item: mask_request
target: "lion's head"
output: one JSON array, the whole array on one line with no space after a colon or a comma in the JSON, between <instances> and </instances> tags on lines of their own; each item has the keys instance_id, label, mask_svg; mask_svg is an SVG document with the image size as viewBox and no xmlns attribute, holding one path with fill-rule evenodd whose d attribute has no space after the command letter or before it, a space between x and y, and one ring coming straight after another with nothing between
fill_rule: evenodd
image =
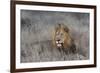
<instances>
[{"instance_id":1,"label":"lion's head","mask_svg":"<svg viewBox=\"0 0 100 73\"><path fill-rule=\"evenodd\" d=\"M70 31L68 27L63 24L58 24L55 28L53 34L53 45L57 48L62 48L66 49L71 48L74 42L74 41L71 37L69 31Z\"/></svg>"}]
</instances>

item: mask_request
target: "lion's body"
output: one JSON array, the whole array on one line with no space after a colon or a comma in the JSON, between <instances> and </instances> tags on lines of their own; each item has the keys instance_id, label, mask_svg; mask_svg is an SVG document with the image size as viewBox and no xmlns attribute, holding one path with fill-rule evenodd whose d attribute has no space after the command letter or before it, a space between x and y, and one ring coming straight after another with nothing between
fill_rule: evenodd
<instances>
[{"instance_id":1,"label":"lion's body","mask_svg":"<svg viewBox=\"0 0 100 73\"><path fill-rule=\"evenodd\" d=\"M60 25L56 27L53 32L53 41L52 39L54 47L59 48L65 50L63 49L67 50L65 49L69 50L72 50L74 52L73 48L74 49L76 49L75 46L74 41L71 37L69 33L69 30L67 26L59 24Z\"/></svg>"}]
</instances>

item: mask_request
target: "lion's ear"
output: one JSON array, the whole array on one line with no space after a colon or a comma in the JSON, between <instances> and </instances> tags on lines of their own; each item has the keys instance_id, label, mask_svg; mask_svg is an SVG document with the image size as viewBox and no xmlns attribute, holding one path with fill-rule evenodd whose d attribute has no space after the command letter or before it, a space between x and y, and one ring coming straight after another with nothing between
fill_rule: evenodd
<instances>
[{"instance_id":1,"label":"lion's ear","mask_svg":"<svg viewBox=\"0 0 100 73\"><path fill-rule=\"evenodd\" d=\"M64 30L67 32L69 32L69 28L66 26L65 25Z\"/></svg>"},{"instance_id":2,"label":"lion's ear","mask_svg":"<svg viewBox=\"0 0 100 73\"><path fill-rule=\"evenodd\" d=\"M55 29L56 31L60 29L61 28L61 24L57 24L55 27Z\"/></svg>"}]
</instances>

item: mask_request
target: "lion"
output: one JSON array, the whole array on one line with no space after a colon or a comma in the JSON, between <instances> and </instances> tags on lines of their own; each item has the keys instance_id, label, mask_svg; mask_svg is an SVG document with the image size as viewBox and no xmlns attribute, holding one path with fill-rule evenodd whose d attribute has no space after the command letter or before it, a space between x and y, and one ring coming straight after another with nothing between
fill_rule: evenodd
<instances>
[{"instance_id":1,"label":"lion","mask_svg":"<svg viewBox=\"0 0 100 73\"><path fill-rule=\"evenodd\" d=\"M66 53L70 52L75 53L76 49L76 45L75 44L74 39L72 39L71 35L70 37L70 32L68 31L70 31L68 27L63 24L58 24L54 29L53 33L52 37L53 36L52 42L53 40L53 45L56 49L57 47L60 52L62 50L65 51Z\"/></svg>"}]
</instances>

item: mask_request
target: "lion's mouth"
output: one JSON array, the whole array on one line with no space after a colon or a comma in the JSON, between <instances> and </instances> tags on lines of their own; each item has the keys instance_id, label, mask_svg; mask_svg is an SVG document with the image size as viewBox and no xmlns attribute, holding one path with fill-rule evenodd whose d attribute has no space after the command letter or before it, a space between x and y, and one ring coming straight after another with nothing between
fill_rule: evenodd
<instances>
[{"instance_id":1,"label":"lion's mouth","mask_svg":"<svg viewBox=\"0 0 100 73\"><path fill-rule=\"evenodd\" d=\"M57 47L62 47L63 45L63 41L57 40L56 43Z\"/></svg>"}]
</instances>

